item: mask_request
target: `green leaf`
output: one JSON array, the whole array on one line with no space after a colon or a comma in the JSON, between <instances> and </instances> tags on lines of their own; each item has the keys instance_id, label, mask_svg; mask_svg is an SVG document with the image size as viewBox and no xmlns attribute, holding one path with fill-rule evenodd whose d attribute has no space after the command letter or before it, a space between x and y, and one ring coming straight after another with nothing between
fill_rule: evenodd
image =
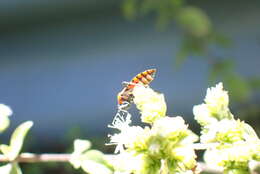
<instances>
[{"instance_id":1,"label":"green leaf","mask_svg":"<svg viewBox=\"0 0 260 174\"><path fill-rule=\"evenodd\" d=\"M211 33L211 37L212 41L222 48L230 48L232 46L232 42L230 38L228 38L225 34L219 33L218 33L214 31L214 32Z\"/></svg>"},{"instance_id":2,"label":"green leaf","mask_svg":"<svg viewBox=\"0 0 260 174\"><path fill-rule=\"evenodd\" d=\"M189 50L184 43L185 42L183 42L180 49L177 53L176 56L174 64L175 62L175 68L179 68L188 57L189 53L190 54Z\"/></svg>"},{"instance_id":3,"label":"green leaf","mask_svg":"<svg viewBox=\"0 0 260 174\"><path fill-rule=\"evenodd\" d=\"M101 152L97 150L91 150L87 151L85 154L84 152L85 159L91 160L99 163L105 164L107 163L105 159L104 158L104 154Z\"/></svg>"},{"instance_id":4,"label":"green leaf","mask_svg":"<svg viewBox=\"0 0 260 174\"><path fill-rule=\"evenodd\" d=\"M81 166L84 171L90 174L113 174L113 171L111 169L104 165L96 162L94 161L89 160L85 160L83 161Z\"/></svg>"},{"instance_id":5,"label":"green leaf","mask_svg":"<svg viewBox=\"0 0 260 174\"><path fill-rule=\"evenodd\" d=\"M113 167L105 160L104 155L103 153L97 150L89 150L89 149L91 145L90 141L78 139L74 141L74 152L73 152L71 157L70 162L73 166L73 167L77 169L81 167L85 172L92 174L112 174L113 172Z\"/></svg>"},{"instance_id":6,"label":"green leaf","mask_svg":"<svg viewBox=\"0 0 260 174\"><path fill-rule=\"evenodd\" d=\"M97 163L101 164L99 165L103 165L105 166L111 170L113 170L113 166L106 160L104 155L101 151L95 150L90 150L83 154L85 156L81 159L83 159L83 161L91 161Z\"/></svg>"},{"instance_id":7,"label":"green leaf","mask_svg":"<svg viewBox=\"0 0 260 174\"><path fill-rule=\"evenodd\" d=\"M212 26L209 18L201 9L195 7L191 7L191 6L189 7L185 7L180 10L178 18L178 21L180 25L184 30L190 34L195 37L204 37L209 35L211 31Z\"/></svg>"},{"instance_id":8,"label":"green leaf","mask_svg":"<svg viewBox=\"0 0 260 174\"><path fill-rule=\"evenodd\" d=\"M83 153L91 147L91 142L88 140L76 139L74 142L74 152L72 153L81 154Z\"/></svg>"},{"instance_id":9,"label":"green leaf","mask_svg":"<svg viewBox=\"0 0 260 174\"><path fill-rule=\"evenodd\" d=\"M251 93L251 90L249 85L245 79L240 75L230 72L231 73L227 73L223 78L224 78L224 81L227 87L230 92L230 95L232 99L241 102L246 100L250 97Z\"/></svg>"},{"instance_id":10,"label":"green leaf","mask_svg":"<svg viewBox=\"0 0 260 174\"><path fill-rule=\"evenodd\" d=\"M137 14L137 1L135 0L125 0L122 6L123 11L126 18L130 20L136 19L135 18Z\"/></svg>"},{"instance_id":11,"label":"green leaf","mask_svg":"<svg viewBox=\"0 0 260 174\"><path fill-rule=\"evenodd\" d=\"M215 84L217 80L218 81L220 79L222 80L223 78L221 79L220 77L224 77L228 74L229 74L234 71L234 62L229 59L223 59L223 58L220 60L213 60L216 61L212 63L211 66L209 76L209 80L211 84Z\"/></svg>"},{"instance_id":12,"label":"green leaf","mask_svg":"<svg viewBox=\"0 0 260 174\"><path fill-rule=\"evenodd\" d=\"M33 125L33 122L31 121L27 121L18 126L13 133L11 137L10 143L9 147L8 145L0 145L0 149L7 158L11 161L15 159L19 154L23 145L24 139L26 135L30 129Z\"/></svg>"},{"instance_id":13,"label":"green leaf","mask_svg":"<svg viewBox=\"0 0 260 174\"><path fill-rule=\"evenodd\" d=\"M257 90L259 90L260 88L260 77L253 77L249 78L248 82L249 80L249 85L250 85L252 89Z\"/></svg>"},{"instance_id":14,"label":"green leaf","mask_svg":"<svg viewBox=\"0 0 260 174\"><path fill-rule=\"evenodd\" d=\"M80 168L82 162L82 158L85 156L81 155L86 152L91 146L91 142L87 140L77 139L74 142L74 150L70 159L70 163L74 166L73 167L77 169Z\"/></svg>"},{"instance_id":15,"label":"green leaf","mask_svg":"<svg viewBox=\"0 0 260 174\"><path fill-rule=\"evenodd\" d=\"M10 173L11 174L22 174L22 172L19 165L17 163L13 163L12 165L12 169Z\"/></svg>"},{"instance_id":16,"label":"green leaf","mask_svg":"<svg viewBox=\"0 0 260 174\"><path fill-rule=\"evenodd\" d=\"M22 174L22 172L18 164L16 163L11 163L7 164L3 166L0 167L0 173L3 174Z\"/></svg>"},{"instance_id":17,"label":"green leaf","mask_svg":"<svg viewBox=\"0 0 260 174\"><path fill-rule=\"evenodd\" d=\"M0 147L0 149L4 155L8 158L10 157L8 155L10 152L11 151L9 146L4 144L1 144Z\"/></svg>"},{"instance_id":18,"label":"green leaf","mask_svg":"<svg viewBox=\"0 0 260 174\"><path fill-rule=\"evenodd\" d=\"M10 121L8 116L0 116L0 133L1 133L9 127Z\"/></svg>"},{"instance_id":19,"label":"green leaf","mask_svg":"<svg viewBox=\"0 0 260 174\"><path fill-rule=\"evenodd\" d=\"M88 173L93 174L111 174L113 173L113 169L104 158L104 154L101 152L97 150L90 150L85 153L83 159L82 157L82 161L81 165L82 169Z\"/></svg>"},{"instance_id":20,"label":"green leaf","mask_svg":"<svg viewBox=\"0 0 260 174\"><path fill-rule=\"evenodd\" d=\"M9 127L10 122L9 117L10 116L12 115L12 111L10 107L4 104L0 104L0 133L1 133L8 127Z\"/></svg>"}]
</instances>

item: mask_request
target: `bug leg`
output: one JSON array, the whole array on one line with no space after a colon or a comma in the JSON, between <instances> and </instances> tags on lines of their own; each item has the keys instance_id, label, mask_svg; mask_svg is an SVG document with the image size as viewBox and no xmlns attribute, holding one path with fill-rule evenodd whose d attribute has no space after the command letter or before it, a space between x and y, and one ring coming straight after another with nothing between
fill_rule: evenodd
<instances>
[{"instance_id":1,"label":"bug leg","mask_svg":"<svg viewBox=\"0 0 260 174\"><path fill-rule=\"evenodd\" d=\"M138 86L142 86L147 87L150 85L139 84L141 83L135 83L124 81L122 83L123 87L127 87L129 85Z\"/></svg>"},{"instance_id":2,"label":"bug leg","mask_svg":"<svg viewBox=\"0 0 260 174\"><path fill-rule=\"evenodd\" d=\"M126 101L124 102L120 105L118 105L118 109L121 110L125 110L129 109L131 104L128 102Z\"/></svg>"},{"instance_id":3,"label":"bug leg","mask_svg":"<svg viewBox=\"0 0 260 174\"><path fill-rule=\"evenodd\" d=\"M128 85L132 85L136 86L140 84L136 83L135 83L124 81L122 83L123 87L127 87Z\"/></svg>"},{"instance_id":4,"label":"bug leg","mask_svg":"<svg viewBox=\"0 0 260 174\"><path fill-rule=\"evenodd\" d=\"M123 81L122 84L123 87L127 87L130 83L131 82Z\"/></svg>"}]
</instances>

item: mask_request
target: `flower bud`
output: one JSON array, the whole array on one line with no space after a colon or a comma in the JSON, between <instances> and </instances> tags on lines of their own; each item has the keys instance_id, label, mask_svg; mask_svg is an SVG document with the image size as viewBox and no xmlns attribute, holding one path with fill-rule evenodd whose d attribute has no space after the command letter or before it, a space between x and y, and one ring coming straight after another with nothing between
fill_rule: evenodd
<instances>
[{"instance_id":1,"label":"flower bud","mask_svg":"<svg viewBox=\"0 0 260 174\"><path fill-rule=\"evenodd\" d=\"M164 117L166 114L167 107L165 102L164 95L156 92L151 89L152 88L142 86L141 84L140 86L136 85L133 91L134 98L134 102L141 113L141 118L142 122L148 123L152 123L157 119L161 117Z\"/></svg>"}]
</instances>

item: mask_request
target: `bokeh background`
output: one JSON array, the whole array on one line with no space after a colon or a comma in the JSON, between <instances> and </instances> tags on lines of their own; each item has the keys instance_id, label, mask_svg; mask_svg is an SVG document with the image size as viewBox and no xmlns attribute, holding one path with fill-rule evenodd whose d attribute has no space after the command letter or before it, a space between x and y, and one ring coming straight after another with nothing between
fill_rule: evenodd
<instances>
[{"instance_id":1,"label":"bokeh background","mask_svg":"<svg viewBox=\"0 0 260 174\"><path fill-rule=\"evenodd\" d=\"M105 147L104 143L108 142L107 135L111 130L106 127L112 120L117 108L116 94L122 89L121 81L128 81L138 73L150 68L157 68L156 79L151 84L152 88L165 94L168 107L167 115L182 115L195 132L199 133L199 129L193 119L192 109L194 105L202 103L207 87L223 81L225 89L230 90L231 97L230 102L234 115L254 125L257 130L260 118L259 98L260 60L260 1L255 0L249 1L238 0L234 1L208 1L204 0L196 1L170 0L155 1L151 0L127 0L123 1L109 0L37 0L0 0L0 9L0 102L11 106L14 112L11 127L4 136L9 137L12 129L25 120L32 120L35 124L28 138L25 150L38 153L49 152L65 152L70 150L74 138L81 138L93 140L94 147L108 153L113 151L113 147ZM43 171L31 166L23 166L28 172L79 173L71 170L69 167L59 166L51 170L46 165ZM136 109L132 108L135 124L140 121Z\"/></svg>"}]
</instances>

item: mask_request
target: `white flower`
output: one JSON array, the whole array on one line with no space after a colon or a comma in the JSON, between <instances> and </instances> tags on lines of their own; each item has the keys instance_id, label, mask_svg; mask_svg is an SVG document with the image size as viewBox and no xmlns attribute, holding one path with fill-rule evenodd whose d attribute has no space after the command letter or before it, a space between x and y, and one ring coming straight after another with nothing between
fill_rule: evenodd
<instances>
[{"instance_id":1,"label":"white flower","mask_svg":"<svg viewBox=\"0 0 260 174\"><path fill-rule=\"evenodd\" d=\"M204 158L205 162L209 165L215 166L219 166L218 167L227 165L227 163L231 163L238 162L238 164L241 163L246 163L250 160L252 160L252 156L254 155L254 150L255 146L251 145L246 142L242 141L240 141L233 144L233 145L228 147L219 149L215 149L207 150L205 154L204 153Z\"/></svg>"},{"instance_id":2,"label":"white flower","mask_svg":"<svg viewBox=\"0 0 260 174\"><path fill-rule=\"evenodd\" d=\"M120 110L120 113L117 114L114 119L112 125L109 125L110 128L118 129L120 132L113 135L109 135L110 139L110 143L108 144L116 144L117 146L115 150L115 154L116 153L120 152L121 154L124 150L124 147L132 148L133 147L137 144L144 140L144 139L147 135L146 134L148 133L147 129L143 129L142 127L138 126L132 126L128 125L131 123L131 116L127 111L123 111L125 115L120 115L122 114ZM126 118L123 117L125 116Z\"/></svg>"},{"instance_id":3,"label":"white flower","mask_svg":"<svg viewBox=\"0 0 260 174\"><path fill-rule=\"evenodd\" d=\"M254 149L253 159L257 161L260 161L260 142L256 142L258 143L254 143L252 144L256 147L252 148Z\"/></svg>"},{"instance_id":4,"label":"white flower","mask_svg":"<svg viewBox=\"0 0 260 174\"><path fill-rule=\"evenodd\" d=\"M259 144L260 142L260 140L253 128L248 124L246 123L244 123L244 129L243 136L246 141Z\"/></svg>"},{"instance_id":5,"label":"white flower","mask_svg":"<svg viewBox=\"0 0 260 174\"><path fill-rule=\"evenodd\" d=\"M151 154L159 154L161 149L161 145L160 142L156 141L152 142L149 146L149 149L148 149Z\"/></svg>"},{"instance_id":6,"label":"white flower","mask_svg":"<svg viewBox=\"0 0 260 174\"><path fill-rule=\"evenodd\" d=\"M191 170L186 170L184 171L176 172L176 174L193 174L195 173Z\"/></svg>"},{"instance_id":7,"label":"white flower","mask_svg":"<svg viewBox=\"0 0 260 174\"><path fill-rule=\"evenodd\" d=\"M153 133L159 135L163 137L167 137L178 136L180 132L186 132L188 131L188 127L185 123L185 122L182 117L178 116L176 117L163 117L155 121L153 126L152 129Z\"/></svg>"},{"instance_id":8,"label":"white flower","mask_svg":"<svg viewBox=\"0 0 260 174\"><path fill-rule=\"evenodd\" d=\"M205 126L210 124L215 123L218 121L216 118L211 115L210 111L207 106L206 104L202 104L200 105L195 105L193 108L193 113L195 117L195 121L196 119L200 125Z\"/></svg>"},{"instance_id":9,"label":"white flower","mask_svg":"<svg viewBox=\"0 0 260 174\"><path fill-rule=\"evenodd\" d=\"M243 123L239 121L226 119L224 119L220 121L205 127L208 131L207 132L202 134L201 137L201 142L205 143L218 142L218 141L232 143L230 142L240 141L243 137L243 129L244 131Z\"/></svg>"},{"instance_id":10,"label":"white flower","mask_svg":"<svg viewBox=\"0 0 260 174\"><path fill-rule=\"evenodd\" d=\"M239 143L235 143L231 148L222 149L222 160L225 161L233 161L246 162L251 159L252 155L251 153L252 149L246 144L248 143L240 142Z\"/></svg>"},{"instance_id":11,"label":"white flower","mask_svg":"<svg viewBox=\"0 0 260 174\"><path fill-rule=\"evenodd\" d=\"M232 119L233 117L233 116L230 112L228 107L229 101L229 97L227 91L224 91L223 89L223 85L224 84L220 83L216 85L216 87L209 88L208 87L206 96L204 100L208 109L209 110L211 115L215 117L219 120L226 118Z\"/></svg>"},{"instance_id":12,"label":"white flower","mask_svg":"<svg viewBox=\"0 0 260 174\"><path fill-rule=\"evenodd\" d=\"M148 103L152 101L149 100L161 100L155 96L155 95L159 94L157 93L152 89L148 87L146 87L142 85L136 85L134 89L133 89L134 101L137 104L144 104L148 102Z\"/></svg>"},{"instance_id":13,"label":"white flower","mask_svg":"<svg viewBox=\"0 0 260 174\"><path fill-rule=\"evenodd\" d=\"M229 101L228 92L223 90L223 85L221 82L217 84L216 87L212 87L207 89L207 93L205 99L205 103L212 106L213 107L221 106L224 107L228 107Z\"/></svg>"},{"instance_id":14,"label":"white flower","mask_svg":"<svg viewBox=\"0 0 260 174\"><path fill-rule=\"evenodd\" d=\"M174 158L177 159L177 160L182 162L186 167L187 168L193 168L196 164L196 155L194 150L192 146L193 145L185 145L187 146L182 146L174 148L172 151Z\"/></svg>"},{"instance_id":15,"label":"white flower","mask_svg":"<svg viewBox=\"0 0 260 174\"><path fill-rule=\"evenodd\" d=\"M112 125L108 125L109 128L112 128L120 130L127 129L129 127L129 123L130 125L132 121L131 120L131 115L128 111L120 110L119 110L117 114L115 116L112 122Z\"/></svg>"},{"instance_id":16,"label":"white flower","mask_svg":"<svg viewBox=\"0 0 260 174\"><path fill-rule=\"evenodd\" d=\"M165 102L164 95L156 92L151 89L152 88L141 86L143 85L138 85L133 89L134 101L134 102L139 110L140 110L142 115L141 117L142 121L148 123L152 123L157 119L160 117L164 117L166 113L167 107Z\"/></svg>"},{"instance_id":17,"label":"white flower","mask_svg":"<svg viewBox=\"0 0 260 174\"><path fill-rule=\"evenodd\" d=\"M224 92L222 83L220 83L215 86L217 87L212 87L207 89L207 93L205 98L204 101L206 102L200 105L197 105L193 107L193 113L198 123L202 126L206 126L210 124L214 124L214 123L223 119L233 119L233 116L228 107L229 101L229 99L227 91L225 91Z\"/></svg>"},{"instance_id":18,"label":"white flower","mask_svg":"<svg viewBox=\"0 0 260 174\"><path fill-rule=\"evenodd\" d=\"M135 171L140 171L142 167L143 163L143 155L135 155L134 153L128 152L122 152L115 158L111 161L112 165L114 166L116 171L121 174L122 173L131 173Z\"/></svg>"},{"instance_id":19,"label":"white flower","mask_svg":"<svg viewBox=\"0 0 260 174\"><path fill-rule=\"evenodd\" d=\"M184 138L181 142L181 144L187 145L188 144L192 144L197 141L199 140L199 136L194 133L190 130L188 128L187 133L188 131L188 136Z\"/></svg>"},{"instance_id":20,"label":"white flower","mask_svg":"<svg viewBox=\"0 0 260 174\"><path fill-rule=\"evenodd\" d=\"M204 161L206 162L207 166L211 167L209 168L214 168L218 170L222 170L223 169L221 165L220 167L222 159L220 151L211 149L207 150L206 150L204 154Z\"/></svg>"},{"instance_id":21,"label":"white flower","mask_svg":"<svg viewBox=\"0 0 260 174\"><path fill-rule=\"evenodd\" d=\"M138 140L143 141L144 139L139 138L141 137L145 138L144 134L146 133L145 129L144 129L139 126L130 126L126 129L122 129L120 133L112 135L110 135L110 143L113 144L117 144L117 146L115 150L115 153L120 152L120 153L124 151L124 147L132 148L140 141Z\"/></svg>"}]
</instances>

